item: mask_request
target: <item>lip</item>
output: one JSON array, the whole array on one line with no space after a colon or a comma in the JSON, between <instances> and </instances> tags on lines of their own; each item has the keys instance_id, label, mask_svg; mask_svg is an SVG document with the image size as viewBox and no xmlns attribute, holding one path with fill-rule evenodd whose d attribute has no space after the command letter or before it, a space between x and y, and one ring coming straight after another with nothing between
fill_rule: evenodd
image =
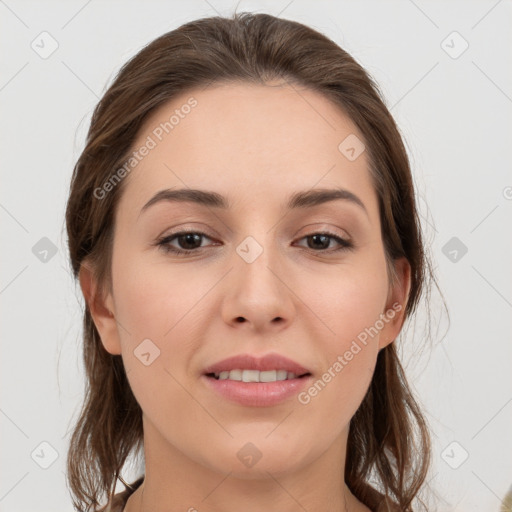
<instances>
[{"instance_id":1,"label":"lip","mask_svg":"<svg viewBox=\"0 0 512 512\"><path fill-rule=\"evenodd\" d=\"M250 354L241 354L223 360L205 368L201 378L208 387L225 398L241 405L255 407L266 407L276 405L295 395L306 386L310 384L313 377L309 370L293 360L279 354L271 353L261 357L256 357ZM298 376L293 379L263 383L236 381L227 379L223 380L218 380L208 374L234 370L232 369L243 369L265 371L279 369L294 373Z\"/></svg>"},{"instance_id":2,"label":"lip","mask_svg":"<svg viewBox=\"0 0 512 512\"><path fill-rule=\"evenodd\" d=\"M312 372L298 363L282 355L274 353L270 353L260 357L256 357L250 354L242 354L231 357L218 362L204 369L203 375L211 373L219 373L222 371L230 371L234 369L247 369L252 370L267 371L275 369L280 369L295 373L297 375L301 375Z\"/></svg>"},{"instance_id":3,"label":"lip","mask_svg":"<svg viewBox=\"0 0 512 512\"><path fill-rule=\"evenodd\" d=\"M201 378L208 387L227 399L244 406L259 407L267 407L276 405L286 400L295 395L312 381L312 375L281 381L262 383L227 380L218 380L203 374Z\"/></svg>"}]
</instances>

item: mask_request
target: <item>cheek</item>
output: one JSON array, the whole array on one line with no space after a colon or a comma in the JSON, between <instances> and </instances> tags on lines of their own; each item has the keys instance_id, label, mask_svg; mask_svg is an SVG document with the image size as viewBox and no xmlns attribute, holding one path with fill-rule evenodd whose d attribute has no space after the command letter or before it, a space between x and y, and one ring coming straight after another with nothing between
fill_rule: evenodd
<instances>
[{"instance_id":1,"label":"cheek","mask_svg":"<svg viewBox=\"0 0 512 512\"><path fill-rule=\"evenodd\" d=\"M130 333L129 340L131 344L139 342L146 338L153 339L158 345L165 344L172 344L175 333L179 331L182 325L190 322L197 313L197 307L198 303L212 285L209 279L201 281L191 275L191 267L185 269L183 265L161 262L148 264L148 258L134 256L117 262L115 280L116 310L120 320Z\"/></svg>"},{"instance_id":2,"label":"cheek","mask_svg":"<svg viewBox=\"0 0 512 512\"><path fill-rule=\"evenodd\" d=\"M344 263L340 265L314 269L309 273L303 273L296 281L294 291L305 305L305 311L309 310L308 317L316 318L315 331L311 333L313 339L324 339L327 349L339 351L349 344L351 340L375 324L384 308L388 291L388 283L384 258L370 257L358 257L357 261Z\"/></svg>"},{"instance_id":3,"label":"cheek","mask_svg":"<svg viewBox=\"0 0 512 512\"><path fill-rule=\"evenodd\" d=\"M200 312L200 300L212 285L211 280L202 283L190 278L186 272L170 265L160 264L148 265L141 260L126 258L117 262L117 272L114 276L118 330L122 346L122 356L133 393L145 409L157 415L163 414L165 410L175 410L183 406L182 401L191 398L184 393L178 382L184 382L184 374L189 366L189 358L195 351L200 340L193 327ZM168 408L161 408L162 401L169 404Z\"/></svg>"},{"instance_id":4,"label":"cheek","mask_svg":"<svg viewBox=\"0 0 512 512\"><path fill-rule=\"evenodd\" d=\"M195 351L199 338L191 327L197 312L198 299L207 292L190 285L184 272L180 273L162 265L138 266L134 264L119 272L119 283L116 292L119 299L116 303L116 309L124 328L118 328L122 343L122 355L131 389L134 395L151 422L172 436L178 436L181 428L179 422L175 421L175 411L187 411L187 417L199 416L200 411L195 411L190 395L187 391L189 382L186 373L191 356Z\"/></svg>"},{"instance_id":5,"label":"cheek","mask_svg":"<svg viewBox=\"0 0 512 512\"><path fill-rule=\"evenodd\" d=\"M306 390L300 401L306 406L310 405L320 411L328 411L337 424L346 424L358 408L367 390L372 378L378 353L378 341L382 324L380 320L388 290L388 284L384 260L367 265L341 267L338 272L324 276L316 280L317 287L315 292L308 295L307 306L317 314L314 323L302 325L309 330L310 339L315 340L317 351L321 356L322 366L316 369L317 379L310 388Z\"/></svg>"},{"instance_id":6,"label":"cheek","mask_svg":"<svg viewBox=\"0 0 512 512\"><path fill-rule=\"evenodd\" d=\"M353 294L348 289L338 296L338 301L329 303L329 310L324 310L324 319L335 333L316 337L317 353L321 354L322 366L316 368L315 378L299 397L299 402L309 408L310 418L320 418L328 422L335 429L348 424L363 400L372 379L378 353L378 332L372 329L379 317L379 302L374 299L368 302L366 296Z\"/></svg>"}]
</instances>

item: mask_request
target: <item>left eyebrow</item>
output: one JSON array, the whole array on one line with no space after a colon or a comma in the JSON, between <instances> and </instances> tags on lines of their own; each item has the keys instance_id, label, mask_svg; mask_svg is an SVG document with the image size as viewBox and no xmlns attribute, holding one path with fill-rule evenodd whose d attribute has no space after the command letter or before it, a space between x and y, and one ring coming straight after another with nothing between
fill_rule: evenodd
<instances>
[{"instance_id":1,"label":"left eyebrow","mask_svg":"<svg viewBox=\"0 0 512 512\"><path fill-rule=\"evenodd\" d=\"M217 192L188 188L186 189L165 189L156 193L142 208L139 216L145 211L153 205L160 202L189 202L209 207L226 210L229 209L231 204L227 198ZM289 197L287 204L287 209L300 209L313 207L336 200L342 200L358 206L368 215L368 212L362 200L355 194L343 188L336 188L334 189L311 189L306 191L296 192Z\"/></svg>"}]
</instances>

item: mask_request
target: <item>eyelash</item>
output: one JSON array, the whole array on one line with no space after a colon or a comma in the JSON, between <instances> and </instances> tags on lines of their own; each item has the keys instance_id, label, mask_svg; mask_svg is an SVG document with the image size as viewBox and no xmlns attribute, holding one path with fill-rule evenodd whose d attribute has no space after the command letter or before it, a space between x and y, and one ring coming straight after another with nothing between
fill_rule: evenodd
<instances>
[{"instance_id":1,"label":"eyelash","mask_svg":"<svg viewBox=\"0 0 512 512\"><path fill-rule=\"evenodd\" d=\"M204 233L199 231L182 231L173 234L167 235L158 239L154 245L159 246L165 253L172 253L178 256L185 256L194 253L198 253L202 249L206 249L203 247L187 250L177 248L170 245L170 242L183 235L194 234L211 239L209 236ZM300 240L317 235L322 235L333 239L340 244L339 248L333 250L323 249L316 250L310 249L309 250L315 253L335 253L342 251L352 250L355 248L354 244L350 241L342 238L333 233L325 231L312 233L301 238Z\"/></svg>"}]
</instances>

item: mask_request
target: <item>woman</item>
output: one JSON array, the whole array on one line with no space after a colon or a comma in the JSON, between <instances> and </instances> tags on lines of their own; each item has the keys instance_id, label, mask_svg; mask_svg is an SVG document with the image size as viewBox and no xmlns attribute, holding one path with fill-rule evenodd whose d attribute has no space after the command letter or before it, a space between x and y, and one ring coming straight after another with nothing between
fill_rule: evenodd
<instances>
[{"instance_id":1,"label":"woman","mask_svg":"<svg viewBox=\"0 0 512 512\"><path fill-rule=\"evenodd\" d=\"M410 511L418 499L431 461L428 427L406 381L394 343L404 323L415 311L431 269L424 250L408 158L396 126L374 82L355 60L328 38L299 23L263 14L244 13L193 21L156 39L126 63L94 111L85 148L74 169L66 215L71 263L86 300L84 316L84 356L88 388L82 411L73 433L68 456L68 478L76 510L88 510L107 498L105 510L130 512L263 510ZM145 474L130 485L120 475L128 457L143 451ZM118 478L128 487L114 497Z\"/></svg>"}]
</instances>

